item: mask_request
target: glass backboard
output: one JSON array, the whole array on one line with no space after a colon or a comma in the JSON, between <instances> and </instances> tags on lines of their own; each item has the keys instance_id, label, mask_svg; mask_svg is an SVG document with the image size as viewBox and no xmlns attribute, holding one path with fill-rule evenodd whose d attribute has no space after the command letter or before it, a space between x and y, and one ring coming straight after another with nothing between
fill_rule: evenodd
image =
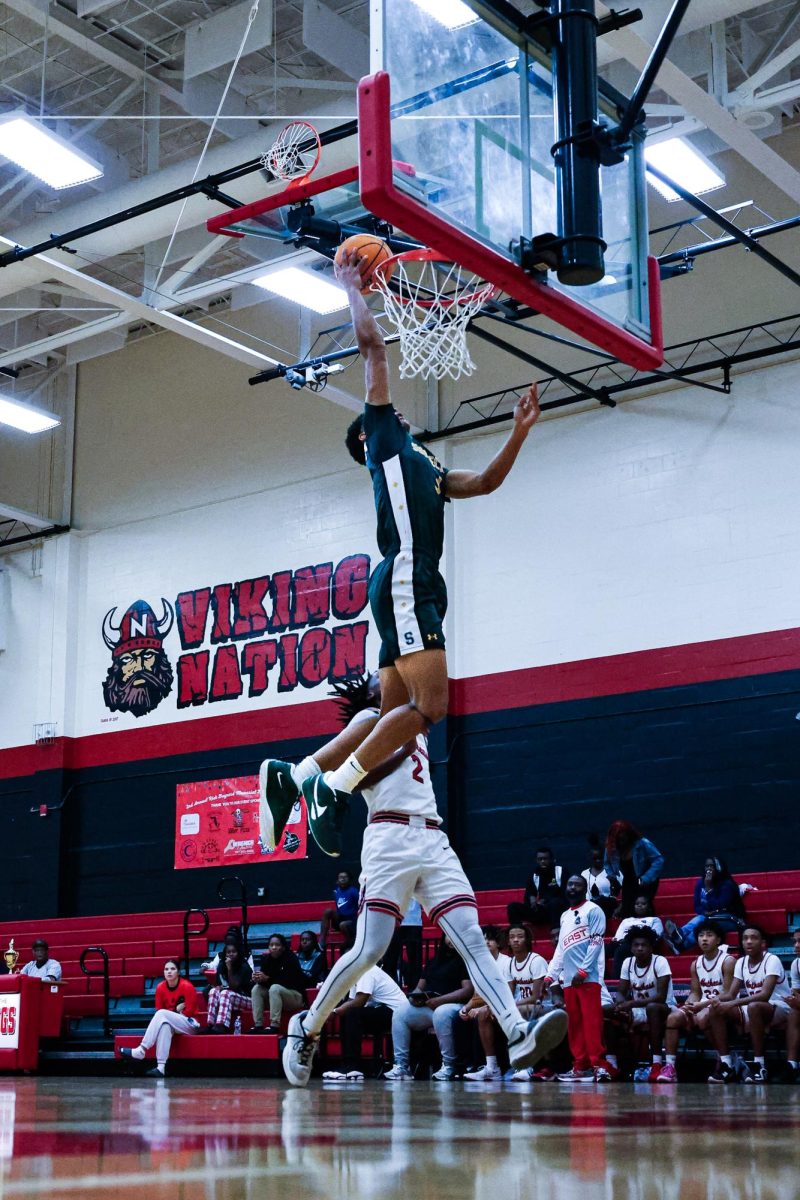
<instances>
[{"instance_id":1,"label":"glass backboard","mask_svg":"<svg viewBox=\"0 0 800 1200\"><path fill-rule=\"evenodd\" d=\"M522 269L517 249L521 240L558 232L556 174L551 148L555 140L552 68L547 50L498 19L489 23L462 0L372 0L372 77L361 82L359 97L361 193L366 209L501 286L504 291L639 368L659 366L662 356L657 263L649 262L642 134L635 133L621 163L601 168L602 235L607 244L604 279L589 286L566 286L551 272L531 274ZM611 125L616 121L615 93L598 82L599 119ZM392 159L413 165L415 175L392 169Z\"/></svg>"}]
</instances>

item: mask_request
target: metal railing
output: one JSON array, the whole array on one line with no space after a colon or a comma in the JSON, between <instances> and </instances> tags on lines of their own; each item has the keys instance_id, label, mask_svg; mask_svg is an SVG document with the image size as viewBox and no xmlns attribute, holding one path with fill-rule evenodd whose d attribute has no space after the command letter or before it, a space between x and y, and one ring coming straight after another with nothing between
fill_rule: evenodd
<instances>
[{"instance_id":1,"label":"metal railing","mask_svg":"<svg viewBox=\"0 0 800 1200\"><path fill-rule=\"evenodd\" d=\"M240 922L245 955L248 948L248 898L246 885L240 876L227 876L220 880L217 886L217 897L225 903L230 903L233 899L225 894L227 884L238 884L238 895L236 899L240 906Z\"/></svg>"},{"instance_id":2,"label":"metal railing","mask_svg":"<svg viewBox=\"0 0 800 1200\"><path fill-rule=\"evenodd\" d=\"M103 1029L106 1037L111 1036L111 1032L109 1016L110 996L109 963L108 952L102 947L95 946L85 948L81 953L79 964L82 972L90 978L97 977L103 977L103 996L104 1000L103 1013ZM99 954L102 958L102 968L98 970L89 970L85 964L86 957L92 954Z\"/></svg>"},{"instance_id":3,"label":"metal railing","mask_svg":"<svg viewBox=\"0 0 800 1200\"><path fill-rule=\"evenodd\" d=\"M206 933L209 927L209 918L205 909L199 908L190 908L185 911L183 918L183 957L184 975L188 980L190 976L190 937L201 936ZM199 929L190 929L189 926L193 915L203 916L203 927Z\"/></svg>"}]
</instances>

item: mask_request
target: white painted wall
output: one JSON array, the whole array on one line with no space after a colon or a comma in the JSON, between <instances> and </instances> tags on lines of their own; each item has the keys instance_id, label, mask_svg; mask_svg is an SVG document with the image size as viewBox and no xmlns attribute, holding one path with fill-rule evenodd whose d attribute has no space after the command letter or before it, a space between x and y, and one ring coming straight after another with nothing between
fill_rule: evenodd
<instances>
[{"instance_id":1,"label":"white painted wall","mask_svg":"<svg viewBox=\"0 0 800 1200\"><path fill-rule=\"evenodd\" d=\"M731 398L687 387L606 410L543 420L533 432L504 488L492 497L451 505L446 565L451 604L447 627L451 675L463 677L798 625L800 473L796 464L800 436L799 363L739 375ZM248 389L245 375L203 351L166 336L80 367L75 490L75 533L44 544L41 575L31 575L31 549L4 557L9 573L8 648L0 654L0 747L29 744L35 722L54 720L68 737L137 728L323 698L327 687L279 694L272 685L261 697L177 710L174 693L146 718L107 712L100 689L111 659L100 634L103 615L115 605L119 613L140 596L155 606L185 590L343 558L354 553L376 554L371 491L367 474L349 463L340 440L350 415L324 398L281 388ZM435 447L451 466L480 467L506 436L498 432ZM174 628L165 645L173 665L182 651ZM371 659L378 654L374 629L367 644Z\"/></svg>"}]
</instances>

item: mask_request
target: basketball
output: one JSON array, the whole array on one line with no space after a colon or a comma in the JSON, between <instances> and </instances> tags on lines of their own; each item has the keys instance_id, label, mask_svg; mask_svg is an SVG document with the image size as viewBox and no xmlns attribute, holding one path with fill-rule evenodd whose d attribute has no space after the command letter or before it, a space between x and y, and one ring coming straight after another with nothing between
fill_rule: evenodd
<instances>
[{"instance_id":1,"label":"basketball","mask_svg":"<svg viewBox=\"0 0 800 1200\"><path fill-rule=\"evenodd\" d=\"M392 257L392 252L384 241L370 234L356 234L349 237L338 247L335 257L335 262L337 266L341 264L343 254L347 251L357 251L364 285L361 290L363 294L368 294L371 290L371 282L372 276L377 266ZM392 263L385 273L385 278L390 279L394 268Z\"/></svg>"}]
</instances>

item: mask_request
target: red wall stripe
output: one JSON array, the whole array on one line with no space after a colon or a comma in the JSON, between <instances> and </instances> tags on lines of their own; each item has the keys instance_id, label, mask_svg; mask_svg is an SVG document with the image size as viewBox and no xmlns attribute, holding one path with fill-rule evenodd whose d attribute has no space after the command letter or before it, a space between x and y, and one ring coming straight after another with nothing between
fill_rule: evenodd
<instances>
[{"instance_id":1,"label":"red wall stripe","mask_svg":"<svg viewBox=\"0 0 800 1200\"><path fill-rule=\"evenodd\" d=\"M664 688L800 669L800 628L655 649L454 680L450 684L450 712L455 716ZM338 730L338 717L334 702L327 700L244 713L232 713L175 723L68 739L58 739L53 746L23 746L0 750L0 778L23 777L44 770L86 768L230 748L329 735Z\"/></svg>"}]
</instances>

